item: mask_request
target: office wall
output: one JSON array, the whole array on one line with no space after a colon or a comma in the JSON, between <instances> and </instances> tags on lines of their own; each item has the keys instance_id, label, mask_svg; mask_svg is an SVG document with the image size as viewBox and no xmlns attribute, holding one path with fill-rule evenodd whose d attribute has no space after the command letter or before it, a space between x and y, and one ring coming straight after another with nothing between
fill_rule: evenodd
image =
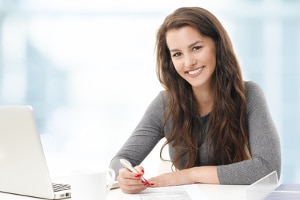
<instances>
[{"instance_id":1,"label":"office wall","mask_svg":"<svg viewBox=\"0 0 300 200\"><path fill-rule=\"evenodd\" d=\"M300 25L299 2L295 0L236 0L220 1L214 0L204 1L157 1L141 2L136 0L124 1L119 0L111 1L39 1L1 0L0 5L0 105L29 104L34 107L39 128L51 171L62 170L57 163L64 163L63 170L67 170L69 165L78 167L97 166L107 166L109 161L133 130L150 102L162 88L156 80L154 51L155 33L165 16L179 6L202 6L212 11L221 21L229 32L246 80L253 80L260 84L264 90L273 117L279 131L282 145L283 170L282 182L300 182L300 162L297 157L300 126L299 75L300 44L299 33ZM154 168L152 159L159 157L159 145L145 162L146 169Z\"/></svg>"}]
</instances>

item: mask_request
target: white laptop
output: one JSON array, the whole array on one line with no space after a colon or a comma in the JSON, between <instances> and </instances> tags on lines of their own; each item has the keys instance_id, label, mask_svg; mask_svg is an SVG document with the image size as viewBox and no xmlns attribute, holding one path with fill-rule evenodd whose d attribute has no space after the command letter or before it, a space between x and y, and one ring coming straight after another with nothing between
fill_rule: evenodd
<instances>
[{"instance_id":1,"label":"white laptop","mask_svg":"<svg viewBox=\"0 0 300 200\"><path fill-rule=\"evenodd\" d=\"M273 190L279 186L279 182L277 173L278 172L274 171L272 172L264 177L263 177L247 187L246 189L247 193L247 199L252 200L265 200L265 199Z\"/></svg>"},{"instance_id":2,"label":"white laptop","mask_svg":"<svg viewBox=\"0 0 300 200\"><path fill-rule=\"evenodd\" d=\"M70 197L70 185L59 184L57 189L57 185L54 187L50 177L43 149L37 127L35 118L32 107L28 106L0 106L0 192L29 196L48 199L61 199ZM55 190L63 190L61 191L53 191Z\"/></svg>"}]
</instances>

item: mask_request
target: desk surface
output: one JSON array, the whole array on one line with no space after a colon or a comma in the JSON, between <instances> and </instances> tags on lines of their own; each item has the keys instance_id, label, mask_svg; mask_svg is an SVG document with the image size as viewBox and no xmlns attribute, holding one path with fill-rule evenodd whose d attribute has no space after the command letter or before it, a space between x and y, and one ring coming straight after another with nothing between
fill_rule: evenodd
<instances>
[{"instance_id":1,"label":"desk surface","mask_svg":"<svg viewBox=\"0 0 300 200\"><path fill-rule=\"evenodd\" d=\"M229 200L246 200L247 198L246 193L246 189L247 185L223 185L203 184L197 184L197 188L198 186L200 191L205 195L206 195L209 200L218 200L222 199ZM120 189L115 189L117 190L111 190L107 196L107 200L113 200L122 199L122 193Z\"/></svg>"},{"instance_id":2,"label":"desk surface","mask_svg":"<svg viewBox=\"0 0 300 200\"><path fill-rule=\"evenodd\" d=\"M197 184L197 186L201 192L207 196L209 200L217 200L221 199L236 200L246 200L246 185L222 185L202 184ZM11 200L37 200L37 198L24 197L22 196L3 193L0 193L0 199ZM123 198L123 194L120 189L116 189L109 191L107 196L107 200L122 200Z\"/></svg>"}]
</instances>

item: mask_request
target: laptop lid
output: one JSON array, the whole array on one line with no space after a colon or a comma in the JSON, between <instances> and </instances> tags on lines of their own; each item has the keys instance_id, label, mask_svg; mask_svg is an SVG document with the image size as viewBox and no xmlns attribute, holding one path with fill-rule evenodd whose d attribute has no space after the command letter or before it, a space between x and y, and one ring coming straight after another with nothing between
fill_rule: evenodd
<instances>
[{"instance_id":1,"label":"laptop lid","mask_svg":"<svg viewBox=\"0 0 300 200\"><path fill-rule=\"evenodd\" d=\"M279 182L277 173L278 172L274 171L272 172L264 177L263 177L247 187L246 189L247 193L247 199L263 200L267 196L276 188L279 186Z\"/></svg>"},{"instance_id":2,"label":"laptop lid","mask_svg":"<svg viewBox=\"0 0 300 200\"><path fill-rule=\"evenodd\" d=\"M37 128L34 113L32 107L28 106L0 106L0 183L0 191L10 193L49 199L62 198L66 197L66 193L56 195L53 190L52 184L39 134Z\"/></svg>"}]
</instances>

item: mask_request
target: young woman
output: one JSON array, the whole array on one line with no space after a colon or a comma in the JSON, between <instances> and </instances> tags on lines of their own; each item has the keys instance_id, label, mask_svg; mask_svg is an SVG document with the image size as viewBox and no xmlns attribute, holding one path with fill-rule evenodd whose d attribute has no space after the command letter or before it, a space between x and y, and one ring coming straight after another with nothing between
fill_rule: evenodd
<instances>
[{"instance_id":1,"label":"young woman","mask_svg":"<svg viewBox=\"0 0 300 200\"><path fill-rule=\"evenodd\" d=\"M127 141L112 160L110 166L117 172L119 184L124 193L138 193L148 186L140 178L144 173L143 168L139 165L162 138L166 138L166 142L162 149L168 144L171 161L176 170L148 179L152 187L199 183L232 184L251 184L274 170L280 175L281 165L280 144L278 134L269 112L263 92L256 83L243 80L239 64L233 50L230 39L222 25L215 16L205 9L196 7L184 7L176 10L166 18L157 33L157 77L166 90L160 92L149 106L140 122ZM119 162L120 158L125 158L133 164L140 173L136 174L122 167Z\"/></svg>"}]
</instances>

